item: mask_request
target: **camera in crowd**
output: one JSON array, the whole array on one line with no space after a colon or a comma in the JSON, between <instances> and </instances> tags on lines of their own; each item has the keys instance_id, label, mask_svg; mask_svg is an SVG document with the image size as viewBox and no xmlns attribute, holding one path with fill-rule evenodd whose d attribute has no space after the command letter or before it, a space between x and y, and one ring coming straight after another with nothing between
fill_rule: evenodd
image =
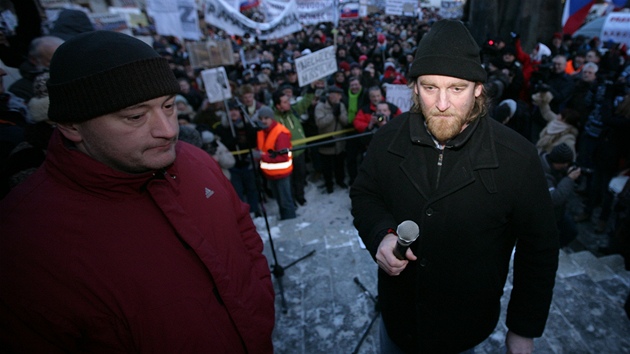
<instances>
[{"instance_id":1,"label":"camera in crowd","mask_svg":"<svg viewBox=\"0 0 630 354\"><path fill-rule=\"evenodd\" d=\"M534 71L530 80L533 91L532 93L544 92L548 92L550 90L550 86L547 83L551 74L553 70L553 64L552 60L550 56L543 56L541 60L540 64L538 64L538 70Z\"/></svg>"},{"instance_id":2,"label":"camera in crowd","mask_svg":"<svg viewBox=\"0 0 630 354\"><path fill-rule=\"evenodd\" d=\"M379 123L384 121L386 122L388 121L388 117L386 115L382 114L377 114L376 119L378 123L379 121Z\"/></svg>"},{"instance_id":3,"label":"camera in crowd","mask_svg":"<svg viewBox=\"0 0 630 354\"><path fill-rule=\"evenodd\" d=\"M581 174L593 174L594 170L593 169L579 166L577 163L573 162L567 167L567 174L579 168L581 169Z\"/></svg>"}]
</instances>

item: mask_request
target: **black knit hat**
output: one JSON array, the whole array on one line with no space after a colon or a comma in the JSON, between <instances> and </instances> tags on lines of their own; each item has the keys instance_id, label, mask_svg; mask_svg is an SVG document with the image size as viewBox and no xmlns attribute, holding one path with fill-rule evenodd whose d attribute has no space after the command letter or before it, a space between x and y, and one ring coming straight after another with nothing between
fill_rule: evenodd
<instances>
[{"instance_id":1,"label":"black knit hat","mask_svg":"<svg viewBox=\"0 0 630 354\"><path fill-rule=\"evenodd\" d=\"M55 51L50 63L50 78L47 84L50 98L49 116L52 121L60 123L75 123L89 120L107 114L162 96L175 94L180 91L179 85L166 60L160 56L152 47L138 39L125 34L109 31L94 31L77 35L65 42Z\"/></svg>"},{"instance_id":2,"label":"black knit hat","mask_svg":"<svg viewBox=\"0 0 630 354\"><path fill-rule=\"evenodd\" d=\"M550 162L555 163L569 163L573 161L573 152L569 146L565 143L561 143L553 148L552 151L548 154L548 158Z\"/></svg>"},{"instance_id":3,"label":"black knit hat","mask_svg":"<svg viewBox=\"0 0 630 354\"><path fill-rule=\"evenodd\" d=\"M486 78L486 73L481 64L480 57L480 49L470 33L462 22L454 20L440 20L433 25L428 33L423 37L418 46L413 63L408 75L413 80L422 75L439 75L455 77L475 82L484 82Z\"/></svg>"}]
</instances>

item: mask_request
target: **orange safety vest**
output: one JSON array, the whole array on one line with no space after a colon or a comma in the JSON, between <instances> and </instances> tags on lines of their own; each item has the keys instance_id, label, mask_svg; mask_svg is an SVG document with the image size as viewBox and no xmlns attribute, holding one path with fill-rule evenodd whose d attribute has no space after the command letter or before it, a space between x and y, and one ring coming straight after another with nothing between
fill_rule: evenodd
<instances>
[{"instance_id":1,"label":"orange safety vest","mask_svg":"<svg viewBox=\"0 0 630 354\"><path fill-rule=\"evenodd\" d=\"M265 139L265 132L261 130L257 132L257 146L260 151L265 152L271 150L275 150L275 146L278 136L282 133L288 134L290 139L291 133L283 124L278 123L271 130ZM264 175L270 177L279 176L291 173L293 169L292 160L292 152L288 151L288 161L278 162L266 162L262 160L260 162L260 167Z\"/></svg>"},{"instance_id":2,"label":"orange safety vest","mask_svg":"<svg viewBox=\"0 0 630 354\"><path fill-rule=\"evenodd\" d=\"M577 69L574 69L573 66L573 61L571 60L570 59L567 63L565 70L566 73L570 75L574 75L580 72L581 72L582 66Z\"/></svg>"}]
</instances>

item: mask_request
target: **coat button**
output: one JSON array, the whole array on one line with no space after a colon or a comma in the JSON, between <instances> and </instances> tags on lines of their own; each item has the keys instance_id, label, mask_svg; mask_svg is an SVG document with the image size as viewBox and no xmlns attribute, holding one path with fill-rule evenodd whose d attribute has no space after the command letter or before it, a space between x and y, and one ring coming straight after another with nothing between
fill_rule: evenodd
<instances>
[{"instance_id":1,"label":"coat button","mask_svg":"<svg viewBox=\"0 0 630 354\"><path fill-rule=\"evenodd\" d=\"M428 208L425 213L426 213L426 215L430 217L431 216L432 216L434 211L433 210L432 208Z\"/></svg>"},{"instance_id":2,"label":"coat button","mask_svg":"<svg viewBox=\"0 0 630 354\"><path fill-rule=\"evenodd\" d=\"M419 265L422 267L426 267L428 263L428 260L425 258L421 258L423 259L420 259Z\"/></svg>"}]
</instances>

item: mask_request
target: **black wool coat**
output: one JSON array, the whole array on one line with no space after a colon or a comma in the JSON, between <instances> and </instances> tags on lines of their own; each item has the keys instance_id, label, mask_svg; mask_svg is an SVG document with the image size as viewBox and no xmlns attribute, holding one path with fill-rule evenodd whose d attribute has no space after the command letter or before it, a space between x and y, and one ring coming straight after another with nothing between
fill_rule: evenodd
<instances>
[{"instance_id":1,"label":"black wool coat","mask_svg":"<svg viewBox=\"0 0 630 354\"><path fill-rule=\"evenodd\" d=\"M350 193L355 226L373 257L388 229L394 229L405 220L414 220L420 226L420 236L410 247L419 260L411 262L399 276L389 276L379 268L379 298L383 319L389 335L395 343L407 352L438 353L457 353L477 345L490 335L498 322L501 296L508 273L511 255L514 249L514 277L506 324L514 333L528 337L538 337L542 335L549 310L558 262L558 237L552 204L538 155L534 146L521 136L487 116L475 120L460 134L446 144L439 169L440 152L425 128L423 115L416 113L405 113L381 128L373 138Z\"/></svg>"}]
</instances>

